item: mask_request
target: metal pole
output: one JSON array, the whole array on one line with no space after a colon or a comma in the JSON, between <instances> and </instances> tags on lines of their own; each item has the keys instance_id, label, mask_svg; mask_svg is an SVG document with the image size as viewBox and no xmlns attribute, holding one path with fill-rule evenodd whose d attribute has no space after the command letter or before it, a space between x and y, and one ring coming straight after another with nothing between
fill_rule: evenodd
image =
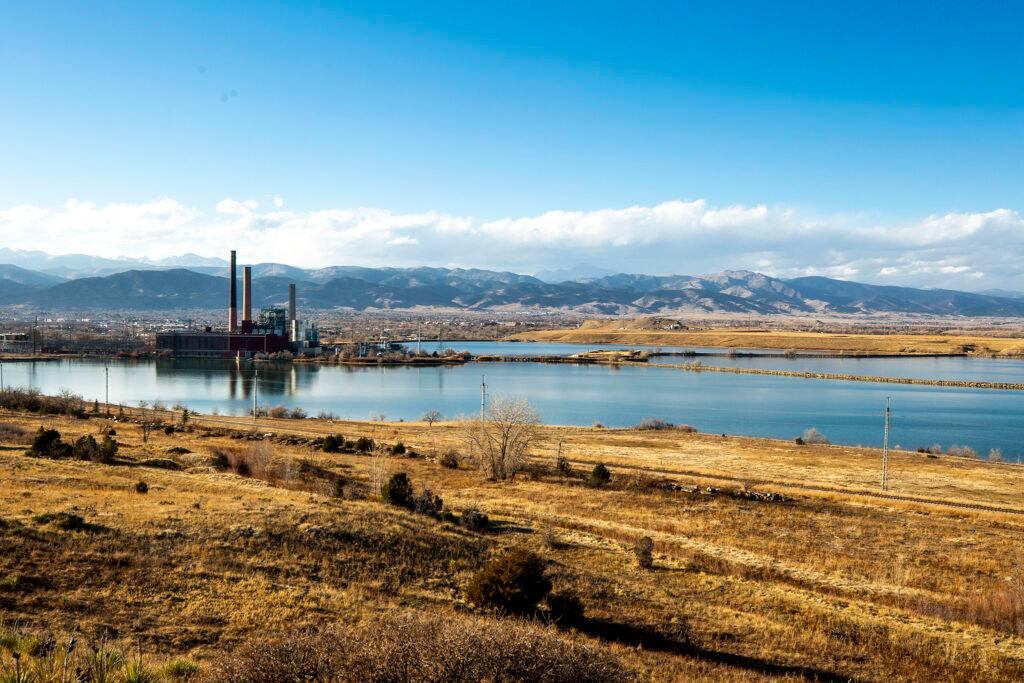
<instances>
[{"instance_id":1,"label":"metal pole","mask_svg":"<svg viewBox=\"0 0 1024 683\"><path fill-rule=\"evenodd\" d=\"M0 391L1 393L4 389L3 374L3 364L1 360L0 362Z\"/></svg>"},{"instance_id":2,"label":"metal pole","mask_svg":"<svg viewBox=\"0 0 1024 683\"><path fill-rule=\"evenodd\" d=\"M105 404L108 416L110 412L109 391L109 362L105 366Z\"/></svg>"},{"instance_id":3,"label":"metal pole","mask_svg":"<svg viewBox=\"0 0 1024 683\"><path fill-rule=\"evenodd\" d=\"M888 491L888 466L889 456L888 451L889 431L890 415L891 411L890 404L891 398L887 396L886 403L884 429L883 454L882 489Z\"/></svg>"},{"instance_id":4,"label":"metal pole","mask_svg":"<svg viewBox=\"0 0 1024 683\"><path fill-rule=\"evenodd\" d=\"M483 423L485 418L486 389L485 377L486 376L482 375L481 388L481 396L480 419L481 423Z\"/></svg>"},{"instance_id":5,"label":"metal pole","mask_svg":"<svg viewBox=\"0 0 1024 683\"><path fill-rule=\"evenodd\" d=\"M258 381L258 367L254 367L254 374L253 397L253 427L255 431L257 421Z\"/></svg>"}]
</instances>

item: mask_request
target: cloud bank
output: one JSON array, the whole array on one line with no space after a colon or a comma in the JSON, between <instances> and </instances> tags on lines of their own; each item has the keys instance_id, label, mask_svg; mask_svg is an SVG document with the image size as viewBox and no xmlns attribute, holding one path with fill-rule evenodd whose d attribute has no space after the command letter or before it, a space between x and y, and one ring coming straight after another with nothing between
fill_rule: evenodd
<instances>
[{"instance_id":1,"label":"cloud bank","mask_svg":"<svg viewBox=\"0 0 1024 683\"><path fill-rule=\"evenodd\" d=\"M218 257L235 247L244 262L274 261L309 267L333 265L424 265L480 267L527 272L570 267L582 261L608 270L657 274L689 274L744 268L784 277L814 274L884 284L977 289L996 287L1024 290L1024 217L1012 209L933 215L902 223L881 223L860 215L815 216L788 207L748 206L711 206L704 200L671 200L656 205L579 211L549 211L538 215L485 221L438 212L400 213L378 208L331 208L309 211L288 210L281 196L266 202L226 197L211 209L193 208L169 197L141 203L98 204L74 199L54 207L22 205L0 210L0 244L9 248L98 255L161 258L188 252Z\"/></svg>"}]
</instances>

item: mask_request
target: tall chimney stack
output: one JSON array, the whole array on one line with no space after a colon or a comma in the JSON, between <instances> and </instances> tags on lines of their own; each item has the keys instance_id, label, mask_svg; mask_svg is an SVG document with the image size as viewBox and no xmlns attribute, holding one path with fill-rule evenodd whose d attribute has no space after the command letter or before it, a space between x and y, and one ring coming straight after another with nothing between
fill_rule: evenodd
<instances>
[{"instance_id":1,"label":"tall chimney stack","mask_svg":"<svg viewBox=\"0 0 1024 683\"><path fill-rule=\"evenodd\" d=\"M237 309L236 278L236 251L231 249L230 256L230 276L229 321L229 332L237 332Z\"/></svg>"},{"instance_id":2,"label":"tall chimney stack","mask_svg":"<svg viewBox=\"0 0 1024 683\"><path fill-rule=\"evenodd\" d=\"M290 282L289 287L288 310L288 315L289 329L296 319L296 285Z\"/></svg>"},{"instance_id":3,"label":"tall chimney stack","mask_svg":"<svg viewBox=\"0 0 1024 683\"><path fill-rule=\"evenodd\" d=\"M244 266L243 271L243 324L252 321L252 293L251 266Z\"/></svg>"}]
</instances>

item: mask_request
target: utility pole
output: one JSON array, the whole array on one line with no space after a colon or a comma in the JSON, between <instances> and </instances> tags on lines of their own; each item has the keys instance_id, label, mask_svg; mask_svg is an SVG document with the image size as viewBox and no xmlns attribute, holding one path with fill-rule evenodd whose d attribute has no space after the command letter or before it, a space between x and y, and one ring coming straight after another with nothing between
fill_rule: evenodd
<instances>
[{"instance_id":1,"label":"utility pole","mask_svg":"<svg viewBox=\"0 0 1024 683\"><path fill-rule=\"evenodd\" d=\"M105 401L106 411L109 416L110 413L109 390L109 362L105 364Z\"/></svg>"},{"instance_id":2,"label":"utility pole","mask_svg":"<svg viewBox=\"0 0 1024 683\"><path fill-rule=\"evenodd\" d=\"M485 417L486 391L485 377L483 374L481 377L481 397L480 416L480 420L483 424Z\"/></svg>"},{"instance_id":3,"label":"utility pole","mask_svg":"<svg viewBox=\"0 0 1024 683\"><path fill-rule=\"evenodd\" d=\"M254 366L254 373L253 396L253 406L252 410L253 416L253 428L255 432L257 423L258 389L258 367Z\"/></svg>"},{"instance_id":4,"label":"utility pole","mask_svg":"<svg viewBox=\"0 0 1024 683\"><path fill-rule=\"evenodd\" d=\"M888 490L888 463L889 459L888 452L889 430L891 408L890 403L891 398L887 396L886 403L884 426L883 455L882 486L883 491Z\"/></svg>"}]
</instances>

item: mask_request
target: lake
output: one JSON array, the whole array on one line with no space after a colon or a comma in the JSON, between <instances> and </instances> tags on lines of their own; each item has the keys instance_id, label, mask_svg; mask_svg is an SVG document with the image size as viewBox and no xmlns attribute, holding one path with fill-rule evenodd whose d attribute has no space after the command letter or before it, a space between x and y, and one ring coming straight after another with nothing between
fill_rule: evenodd
<instances>
[{"instance_id":1,"label":"lake","mask_svg":"<svg viewBox=\"0 0 1024 683\"><path fill-rule=\"evenodd\" d=\"M970 446L982 454L998 447L1013 462L1024 453L1024 392L834 381L784 377L687 372L657 367L518 363L475 363L446 367L356 367L282 363L259 365L259 403L267 405L301 406L312 416L324 409L344 418L418 419L425 411L435 409L450 418L479 411L481 375L485 375L489 394L526 396L550 424L629 426L649 417L692 425L701 431L791 439L814 426L835 443L881 446L885 397L892 396L891 443L910 449L933 444ZM162 359L110 362L110 399L128 405L158 399L168 405L180 402L200 412L242 415L252 410L253 364L218 360ZM1024 373L1022 361L962 358L922 359L735 359L707 358L706 364L769 364L760 367L905 376L1010 381ZM103 401L104 392L104 362L85 359L32 363L3 363L6 386L35 386L46 394L65 389ZM560 353L578 352L567 345L510 344L526 354L549 353L540 346L554 346ZM479 353L502 353L498 343L474 342L472 346L454 342L449 345Z\"/></svg>"}]
</instances>

